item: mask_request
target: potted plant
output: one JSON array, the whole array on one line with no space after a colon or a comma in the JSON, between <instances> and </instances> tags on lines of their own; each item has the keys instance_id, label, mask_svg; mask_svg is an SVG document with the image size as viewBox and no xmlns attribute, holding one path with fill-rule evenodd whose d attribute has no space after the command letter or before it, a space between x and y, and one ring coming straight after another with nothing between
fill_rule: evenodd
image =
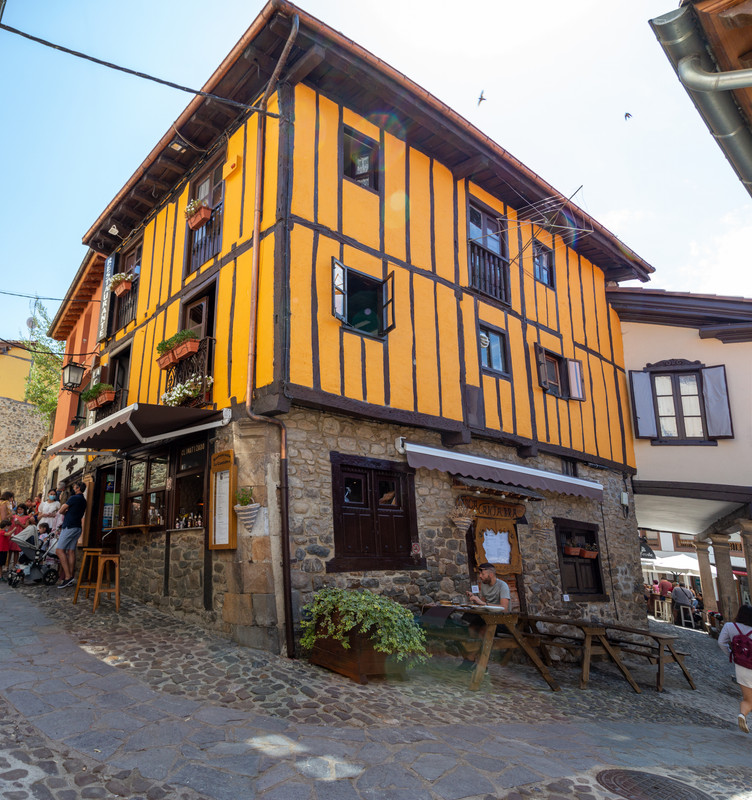
<instances>
[{"instance_id":1,"label":"potted plant","mask_svg":"<svg viewBox=\"0 0 752 800\"><path fill-rule=\"evenodd\" d=\"M104 405L115 400L115 393L114 387L110 384L102 383L98 383L81 393L81 399L86 403L88 410L93 410L98 407Z\"/></svg>"},{"instance_id":2,"label":"potted plant","mask_svg":"<svg viewBox=\"0 0 752 800\"><path fill-rule=\"evenodd\" d=\"M251 533L261 504L253 502L253 492L252 487L247 486L238 488L236 495L236 505L233 507L237 517L241 522L249 534Z\"/></svg>"},{"instance_id":3,"label":"potted plant","mask_svg":"<svg viewBox=\"0 0 752 800\"><path fill-rule=\"evenodd\" d=\"M211 217L212 210L208 205L205 200L193 199L186 205L185 214L190 230L196 230L202 227L208 222Z\"/></svg>"},{"instance_id":4,"label":"potted plant","mask_svg":"<svg viewBox=\"0 0 752 800\"><path fill-rule=\"evenodd\" d=\"M108 284L109 290L113 292L118 296L122 296L131 290L133 281L136 276L132 273L122 273L115 273L110 279Z\"/></svg>"},{"instance_id":5,"label":"potted plant","mask_svg":"<svg viewBox=\"0 0 752 800\"><path fill-rule=\"evenodd\" d=\"M193 374L184 382L178 383L169 390L162 394L160 399L163 405L174 407L182 405L189 400L195 399L207 394L213 383L213 379L210 375L205 377L197 374Z\"/></svg>"},{"instance_id":6,"label":"potted plant","mask_svg":"<svg viewBox=\"0 0 752 800\"><path fill-rule=\"evenodd\" d=\"M461 532L466 532L474 522L475 511L466 506L462 501L458 501L449 513L449 516L452 522Z\"/></svg>"},{"instance_id":7,"label":"potted plant","mask_svg":"<svg viewBox=\"0 0 752 800\"><path fill-rule=\"evenodd\" d=\"M327 587L316 593L312 602L303 607L301 646L310 650L310 662L329 668L362 684L367 683L368 676L387 674L387 661L402 678L407 663L422 663L428 655L425 646L425 634L408 609L386 596L374 594L366 590L349 590L333 587Z\"/></svg>"},{"instance_id":8,"label":"potted plant","mask_svg":"<svg viewBox=\"0 0 752 800\"><path fill-rule=\"evenodd\" d=\"M579 545L575 543L573 539L567 539L563 548L564 555L571 556L580 556L581 552L581 549Z\"/></svg>"},{"instance_id":9,"label":"potted plant","mask_svg":"<svg viewBox=\"0 0 752 800\"><path fill-rule=\"evenodd\" d=\"M599 550L596 544L591 543L585 545L580 551L580 556L586 558L592 559L597 558Z\"/></svg>"},{"instance_id":10,"label":"potted plant","mask_svg":"<svg viewBox=\"0 0 752 800\"><path fill-rule=\"evenodd\" d=\"M160 369L166 369L174 365L187 356L197 352L200 345L200 339L195 331L187 329L183 329L170 337L158 343L156 347L157 352L160 356L157 361Z\"/></svg>"}]
</instances>

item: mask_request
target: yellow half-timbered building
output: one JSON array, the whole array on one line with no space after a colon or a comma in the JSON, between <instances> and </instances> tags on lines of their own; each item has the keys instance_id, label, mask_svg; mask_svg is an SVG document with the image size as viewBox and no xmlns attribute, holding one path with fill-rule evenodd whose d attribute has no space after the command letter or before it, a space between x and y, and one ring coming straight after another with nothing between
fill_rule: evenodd
<instances>
[{"instance_id":1,"label":"yellow half-timbered building","mask_svg":"<svg viewBox=\"0 0 752 800\"><path fill-rule=\"evenodd\" d=\"M125 591L224 630L248 645L291 650L299 606L323 585L366 586L416 606L465 592L479 563L490 561L511 588L514 605L533 612L561 610L632 621L644 617L630 478L635 465L619 321L605 296L608 283L647 278L652 268L584 212L449 108L361 47L289 3L272 0L204 87L87 232L88 254L52 327L67 342L70 359L86 368L82 386L108 385L114 394L89 411L73 393L63 390L52 455L85 457L89 483L88 543L117 542ZM243 524L232 511L236 487L251 487L257 506L255 521ZM193 352L169 350L176 333ZM82 300L75 286L96 284L97 290Z\"/></svg>"}]
</instances>

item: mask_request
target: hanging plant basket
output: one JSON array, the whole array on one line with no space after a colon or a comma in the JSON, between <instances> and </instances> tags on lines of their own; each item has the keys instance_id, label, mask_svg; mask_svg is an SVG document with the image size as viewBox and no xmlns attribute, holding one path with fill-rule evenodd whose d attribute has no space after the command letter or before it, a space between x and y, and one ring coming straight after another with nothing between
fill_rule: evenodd
<instances>
[{"instance_id":1,"label":"hanging plant basket","mask_svg":"<svg viewBox=\"0 0 752 800\"><path fill-rule=\"evenodd\" d=\"M472 525L474 520L472 517L461 517L452 519L452 522L457 529L463 533L467 532Z\"/></svg>"},{"instance_id":2,"label":"hanging plant basket","mask_svg":"<svg viewBox=\"0 0 752 800\"><path fill-rule=\"evenodd\" d=\"M131 291L132 285L132 281L124 280L117 284L113 289L114 294L119 297Z\"/></svg>"},{"instance_id":3,"label":"hanging plant basket","mask_svg":"<svg viewBox=\"0 0 752 800\"><path fill-rule=\"evenodd\" d=\"M177 360L178 361L182 360L190 355L194 354L198 351L200 344L200 339L187 339L175 347L173 351Z\"/></svg>"},{"instance_id":4,"label":"hanging plant basket","mask_svg":"<svg viewBox=\"0 0 752 800\"><path fill-rule=\"evenodd\" d=\"M203 206L194 214L188 217L188 225L191 230L197 230L204 226L208 222L211 217L212 209L206 206Z\"/></svg>"},{"instance_id":5,"label":"hanging plant basket","mask_svg":"<svg viewBox=\"0 0 752 800\"><path fill-rule=\"evenodd\" d=\"M243 525L249 535L252 531L260 508L260 503L254 503L249 505L235 505L234 509L237 517Z\"/></svg>"}]
</instances>

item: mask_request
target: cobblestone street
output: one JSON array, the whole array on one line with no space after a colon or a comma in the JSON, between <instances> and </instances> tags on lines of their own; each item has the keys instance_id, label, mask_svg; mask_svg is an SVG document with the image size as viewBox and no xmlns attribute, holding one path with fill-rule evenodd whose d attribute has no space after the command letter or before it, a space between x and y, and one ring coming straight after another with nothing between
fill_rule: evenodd
<instances>
[{"instance_id":1,"label":"cobblestone street","mask_svg":"<svg viewBox=\"0 0 752 800\"><path fill-rule=\"evenodd\" d=\"M552 693L531 666L493 663L479 693L468 691L469 674L457 670L458 659L437 656L405 682L375 681L364 687L308 663L241 647L124 598L119 616L108 602L92 615L88 602L71 603L72 593L40 586L11 588L0 586L4 640L0 686L5 702L0 789L9 800L32 798L199 798L445 798L616 798L594 780L598 770L617 767L649 771L684 782L717 798L752 798L752 741L735 728L738 690L716 642L698 631L675 629L699 690L692 692L675 666L667 668L666 691L660 695L653 690L655 667L629 664L644 692L635 694L611 665L595 664L588 690L580 691L576 666L554 667L563 691Z\"/></svg>"}]
</instances>

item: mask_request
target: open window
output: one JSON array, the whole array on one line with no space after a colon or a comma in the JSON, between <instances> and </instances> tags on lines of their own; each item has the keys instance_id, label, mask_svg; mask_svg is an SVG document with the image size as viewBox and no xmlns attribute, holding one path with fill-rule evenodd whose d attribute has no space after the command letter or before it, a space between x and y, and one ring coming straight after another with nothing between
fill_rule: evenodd
<instances>
[{"instance_id":1,"label":"open window","mask_svg":"<svg viewBox=\"0 0 752 800\"><path fill-rule=\"evenodd\" d=\"M508 278L508 259L505 221L498 215L479 205L470 204L468 211L468 253L470 273L470 286L477 291L503 302L509 302Z\"/></svg>"},{"instance_id":2,"label":"open window","mask_svg":"<svg viewBox=\"0 0 752 800\"><path fill-rule=\"evenodd\" d=\"M554 279L554 270L553 251L534 238L533 243L533 253L534 275L535 279L551 288L555 288Z\"/></svg>"},{"instance_id":3,"label":"open window","mask_svg":"<svg viewBox=\"0 0 752 800\"><path fill-rule=\"evenodd\" d=\"M205 224L195 230L188 229L187 263L186 270L189 274L195 271L210 259L220 252L222 242L224 181L222 177L223 165L223 158L205 169L193 184L190 199L202 202L211 209L211 216Z\"/></svg>"},{"instance_id":4,"label":"open window","mask_svg":"<svg viewBox=\"0 0 752 800\"><path fill-rule=\"evenodd\" d=\"M568 359L545 349L536 343L534 343L535 356L538 374L538 382L542 389L551 395L566 399L585 400L585 391L582 361L575 359Z\"/></svg>"},{"instance_id":5,"label":"open window","mask_svg":"<svg viewBox=\"0 0 752 800\"><path fill-rule=\"evenodd\" d=\"M647 365L644 370L629 372L634 424L636 438L651 438L654 444L708 444L722 438L734 438L725 369L723 365L707 367L696 361L692 362L682 359L671 359Z\"/></svg>"},{"instance_id":6,"label":"open window","mask_svg":"<svg viewBox=\"0 0 752 800\"><path fill-rule=\"evenodd\" d=\"M384 280L378 280L349 268L333 257L332 266L332 314L350 328L372 336L384 336L395 327L394 306L394 275L392 271Z\"/></svg>"},{"instance_id":7,"label":"open window","mask_svg":"<svg viewBox=\"0 0 752 800\"><path fill-rule=\"evenodd\" d=\"M344 176L367 188L377 191L379 190L379 147L377 142L348 127L343 128L343 158L342 171Z\"/></svg>"}]
</instances>

